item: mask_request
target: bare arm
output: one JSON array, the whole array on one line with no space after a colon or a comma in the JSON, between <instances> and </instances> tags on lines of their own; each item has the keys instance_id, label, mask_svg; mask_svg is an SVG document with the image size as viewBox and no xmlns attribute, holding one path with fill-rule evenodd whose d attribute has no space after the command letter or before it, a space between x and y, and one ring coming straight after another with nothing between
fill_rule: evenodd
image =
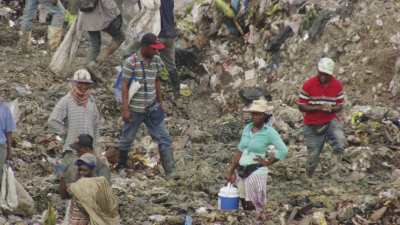
<instances>
[{"instance_id":1,"label":"bare arm","mask_svg":"<svg viewBox=\"0 0 400 225\"><path fill-rule=\"evenodd\" d=\"M131 120L130 116L129 107L129 81L126 79L124 79L122 85L122 117L125 122L129 122Z\"/></svg>"},{"instance_id":2,"label":"bare arm","mask_svg":"<svg viewBox=\"0 0 400 225\"><path fill-rule=\"evenodd\" d=\"M240 157L241 159L242 152L239 151L235 153L232 158L230 165L228 169L228 173L233 174L235 170L239 165Z\"/></svg>"},{"instance_id":3,"label":"bare arm","mask_svg":"<svg viewBox=\"0 0 400 225\"><path fill-rule=\"evenodd\" d=\"M129 80L125 79L124 78L122 85L122 111L130 109L129 108L129 101L128 103L129 99Z\"/></svg>"},{"instance_id":4,"label":"bare arm","mask_svg":"<svg viewBox=\"0 0 400 225\"><path fill-rule=\"evenodd\" d=\"M161 103L161 83L159 78L157 78L155 82L156 96L156 101L160 103Z\"/></svg>"},{"instance_id":5,"label":"bare arm","mask_svg":"<svg viewBox=\"0 0 400 225\"><path fill-rule=\"evenodd\" d=\"M60 179L59 192L63 200L64 199L68 199L70 197L67 190L67 186L64 178L62 174L60 177Z\"/></svg>"}]
</instances>

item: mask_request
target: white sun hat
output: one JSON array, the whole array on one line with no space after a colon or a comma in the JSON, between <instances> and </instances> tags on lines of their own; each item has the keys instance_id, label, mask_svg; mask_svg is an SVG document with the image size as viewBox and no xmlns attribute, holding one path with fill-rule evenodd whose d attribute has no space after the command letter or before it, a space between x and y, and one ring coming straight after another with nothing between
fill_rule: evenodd
<instances>
[{"instance_id":1,"label":"white sun hat","mask_svg":"<svg viewBox=\"0 0 400 225\"><path fill-rule=\"evenodd\" d=\"M318 64L318 71L331 75L332 75L334 71L335 63L331 58L321 58Z\"/></svg>"},{"instance_id":2,"label":"white sun hat","mask_svg":"<svg viewBox=\"0 0 400 225\"><path fill-rule=\"evenodd\" d=\"M259 100L254 100L249 107L246 107L242 110L245 112L258 112L272 114L274 107L270 105L268 105L268 102L264 99L257 99Z\"/></svg>"},{"instance_id":3,"label":"white sun hat","mask_svg":"<svg viewBox=\"0 0 400 225\"><path fill-rule=\"evenodd\" d=\"M73 78L69 80L75 82L90 83L94 83L89 72L85 69L79 69L73 74Z\"/></svg>"}]
</instances>

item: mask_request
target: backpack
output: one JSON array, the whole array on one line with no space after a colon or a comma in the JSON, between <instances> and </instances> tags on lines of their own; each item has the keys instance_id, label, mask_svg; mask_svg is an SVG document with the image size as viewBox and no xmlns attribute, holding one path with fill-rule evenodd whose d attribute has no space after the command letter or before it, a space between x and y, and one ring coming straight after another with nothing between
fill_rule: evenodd
<instances>
[{"instance_id":1,"label":"backpack","mask_svg":"<svg viewBox=\"0 0 400 225\"><path fill-rule=\"evenodd\" d=\"M99 0L78 0L78 7L81 12L86 12L86 13L94 11L97 5Z\"/></svg>"}]
</instances>

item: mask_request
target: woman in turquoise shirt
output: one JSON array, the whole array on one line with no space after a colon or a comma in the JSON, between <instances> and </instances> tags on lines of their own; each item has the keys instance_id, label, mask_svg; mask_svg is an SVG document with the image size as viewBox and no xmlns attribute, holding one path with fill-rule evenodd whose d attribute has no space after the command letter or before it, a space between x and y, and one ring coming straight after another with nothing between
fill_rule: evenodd
<instances>
[{"instance_id":1,"label":"woman in turquoise shirt","mask_svg":"<svg viewBox=\"0 0 400 225\"><path fill-rule=\"evenodd\" d=\"M268 105L266 99L254 100L250 107L244 109L245 112L251 112L252 118L252 122L246 125L242 133L241 139L238 148L240 150L235 153L227 173L227 178L230 183L236 183L238 187L243 209L248 210L258 210L261 216L266 202L267 181L268 167L272 164L285 158L288 151L285 144L276 130L271 125L270 119L272 115L273 107Z\"/></svg>"}]
</instances>

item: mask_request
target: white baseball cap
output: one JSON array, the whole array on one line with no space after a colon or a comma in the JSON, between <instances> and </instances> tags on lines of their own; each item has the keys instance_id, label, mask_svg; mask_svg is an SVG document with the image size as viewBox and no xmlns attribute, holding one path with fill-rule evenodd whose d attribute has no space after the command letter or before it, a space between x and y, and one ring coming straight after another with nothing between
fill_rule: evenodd
<instances>
[{"instance_id":1,"label":"white baseball cap","mask_svg":"<svg viewBox=\"0 0 400 225\"><path fill-rule=\"evenodd\" d=\"M73 75L73 77L70 81L86 83L94 83L89 72L85 69L78 69Z\"/></svg>"},{"instance_id":2,"label":"white baseball cap","mask_svg":"<svg viewBox=\"0 0 400 225\"><path fill-rule=\"evenodd\" d=\"M318 64L318 71L331 75L332 75L334 71L335 63L331 58L328 58L324 57L326 58L321 58Z\"/></svg>"}]
</instances>

